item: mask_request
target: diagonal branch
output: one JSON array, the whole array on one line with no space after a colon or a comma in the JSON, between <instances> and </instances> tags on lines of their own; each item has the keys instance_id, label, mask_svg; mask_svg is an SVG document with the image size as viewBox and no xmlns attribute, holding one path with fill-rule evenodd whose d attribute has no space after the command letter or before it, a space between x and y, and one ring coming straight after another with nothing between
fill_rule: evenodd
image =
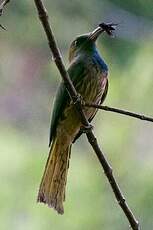
<instances>
[{"instance_id":1,"label":"diagonal branch","mask_svg":"<svg viewBox=\"0 0 153 230\"><path fill-rule=\"evenodd\" d=\"M88 107L92 107L103 110L112 112L117 113L128 116L133 117L138 119L143 120L150 122L153 122L153 118L148 116L146 116L142 114L140 114L133 112L121 109L115 108L113 107L100 105L92 103L85 103L84 106Z\"/></svg>"},{"instance_id":2,"label":"diagonal branch","mask_svg":"<svg viewBox=\"0 0 153 230\"><path fill-rule=\"evenodd\" d=\"M11 1L9 0L2 0L4 1L0 1L0 17L3 13L3 12L5 5L9 3Z\"/></svg>"},{"instance_id":3,"label":"diagonal branch","mask_svg":"<svg viewBox=\"0 0 153 230\"><path fill-rule=\"evenodd\" d=\"M89 127L90 125L84 114L83 110L82 109L81 100L76 91L69 77L64 65L58 48L49 23L48 18L47 12L41 0L34 0L38 13L41 22L46 33L47 38L48 40L49 46L53 55L55 62L67 89L74 103L79 116L83 125ZM98 158L102 166L110 184L113 191L118 202L125 214L129 222L132 229L135 230L139 230L139 224L134 215L128 206L116 180L113 175L112 169L107 160L102 152L99 147L96 139L91 129L90 129L88 133L86 134L88 139Z\"/></svg>"},{"instance_id":4,"label":"diagonal branch","mask_svg":"<svg viewBox=\"0 0 153 230\"><path fill-rule=\"evenodd\" d=\"M4 8L6 5L7 4L11 1L9 0L1 0L3 1L0 0L0 16L2 16ZM4 30L6 30L6 28L2 25L0 23L0 27Z\"/></svg>"}]
</instances>

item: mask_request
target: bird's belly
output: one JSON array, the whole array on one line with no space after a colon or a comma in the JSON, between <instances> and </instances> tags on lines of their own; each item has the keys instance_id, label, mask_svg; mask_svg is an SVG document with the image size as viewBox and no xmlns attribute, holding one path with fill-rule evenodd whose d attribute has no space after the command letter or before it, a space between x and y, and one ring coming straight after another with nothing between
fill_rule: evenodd
<instances>
[{"instance_id":1,"label":"bird's belly","mask_svg":"<svg viewBox=\"0 0 153 230\"><path fill-rule=\"evenodd\" d=\"M100 104L103 93L104 93L107 82L107 76L101 73L97 76L97 77L96 81L94 78L87 80L90 82L89 85L88 84L82 94L81 92L80 92L85 102L90 103ZM88 119L95 113L96 109L91 107L86 107L84 110L85 114Z\"/></svg>"},{"instance_id":2,"label":"bird's belly","mask_svg":"<svg viewBox=\"0 0 153 230\"><path fill-rule=\"evenodd\" d=\"M82 80L80 87L76 86L77 91L82 97L85 102L100 104L101 98L104 92L107 81L107 77L101 73L99 74L98 74L96 79L92 77L90 79L90 76ZM66 106L62 117L63 117L59 122L59 124L57 128L57 132L58 136L62 136L63 142L65 145L65 141L71 142L79 131L81 126L81 124L80 119L73 103L69 104L71 105ZM88 120L97 110L98 109L90 107L86 107L83 109Z\"/></svg>"},{"instance_id":3,"label":"bird's belly","mask_svg":"<svg viewBox=\"0 0 153 230\"><path fill-rule=\"evenodd\" d=\"M90 75L82 84L82 87L78 91L82 96L85 102L98 103L101 99L102 96L104 92L107 81L107 77L101 73L100 74L96 74L98 75L96 79L93 76L91 79Z\"/></svg>"}]
</instances>

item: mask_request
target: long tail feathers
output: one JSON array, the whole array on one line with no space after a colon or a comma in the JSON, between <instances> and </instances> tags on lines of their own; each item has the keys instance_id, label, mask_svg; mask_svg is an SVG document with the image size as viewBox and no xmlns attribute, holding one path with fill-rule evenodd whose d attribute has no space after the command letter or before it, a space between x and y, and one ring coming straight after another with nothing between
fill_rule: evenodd
<instances>
[{"instance_id":1,"label":"long tail feathers","mask_svg":"<svg viewBox=\"0 0 153 230\"><path fill-rule=\"evenodd\" d=\"M65 189L67 178L68 168L71 149L71 145L64 149L63 146L59 145L56 138L55 138L51 146L47 162L45 168L45 169L40 186L37 200L38 202L42 202L48 204L49 207L53 207L59 214L64 214L63 201L65 201Z\"/></svg>"}]
</instances>

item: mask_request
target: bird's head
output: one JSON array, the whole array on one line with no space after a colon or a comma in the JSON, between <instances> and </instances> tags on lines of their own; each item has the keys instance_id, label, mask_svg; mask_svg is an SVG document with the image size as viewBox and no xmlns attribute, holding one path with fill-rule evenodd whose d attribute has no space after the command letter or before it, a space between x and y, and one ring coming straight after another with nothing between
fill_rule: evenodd
<instances>
[{"instance_id":1,"label":"bird's head","mask_svg":"<svg viewBox=\"0 0 153 230\"><path fill-rule=\"evenodd\" d=\"M90 53L94 50L95 46L95 43L99 35L100 35L102 31L101 27L99 30L96 30L90 33L84 34L77 37L76 38L71 44L69 51L69 61L71 62L73 58L77 56L78 54L82 52L86 52Z\"/></svg>"},{"instance_id":2,"label":"bird's head","mask_svg":"<svg viewBox=\"0 0 153 230\"><path fill-rule=\"evenodd\" d=\"M112 31L116 29L115 28L116 24L111 24L101 23L95 30L89 33L81 35L77 37L76 38L71 44L69 51L69 61L71 62L73 58L80 54L80 53L84 52L89 53L91 54L95 49L96 48L96 44L95 44L97 39L101 34L102 32L106 32L107 34L112 35Z\"/></svg>"}]
</instances>

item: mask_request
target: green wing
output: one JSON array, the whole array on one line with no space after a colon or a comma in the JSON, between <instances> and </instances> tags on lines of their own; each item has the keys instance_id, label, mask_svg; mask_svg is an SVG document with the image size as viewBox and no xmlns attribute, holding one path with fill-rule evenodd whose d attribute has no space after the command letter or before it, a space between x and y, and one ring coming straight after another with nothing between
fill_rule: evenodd
<instances>
[{"instance_id":1,"label":"green wing","mask_svg":"<svg viewBox=\"0 0 153 230\"><path fill-rule=\"evenodd\" d=\"M66 105L69 100L69 96L66 90L63 82L61 82L57 91L55 99L54 98L53 109L50 128L49 147L50 146L54 135L55 135L56 128L57 126L58 120L60 116L60 115L64 109Z\"/></svg>"},{"instance_id":2,"label":"green wing","mask_svg":"<svg viewBox=\"0 0 153 230\"><path fill-rule=\"evenodd\" d=\"M58 123L59 119L63 118L62 117L63 112L66 106L66 105L70 103L70 97L65 87L65 86L64 82L61 82L57 91L53 106L53 110L52 114L50 130L49 145L50 147L53 137L55 136L56 130ZM80 60L72 63L68 69L68 72L71 79L74 85L74 86L83 78L85 74L85 70L83 62L80 61Z\"/></svg>"}]
</instances>

